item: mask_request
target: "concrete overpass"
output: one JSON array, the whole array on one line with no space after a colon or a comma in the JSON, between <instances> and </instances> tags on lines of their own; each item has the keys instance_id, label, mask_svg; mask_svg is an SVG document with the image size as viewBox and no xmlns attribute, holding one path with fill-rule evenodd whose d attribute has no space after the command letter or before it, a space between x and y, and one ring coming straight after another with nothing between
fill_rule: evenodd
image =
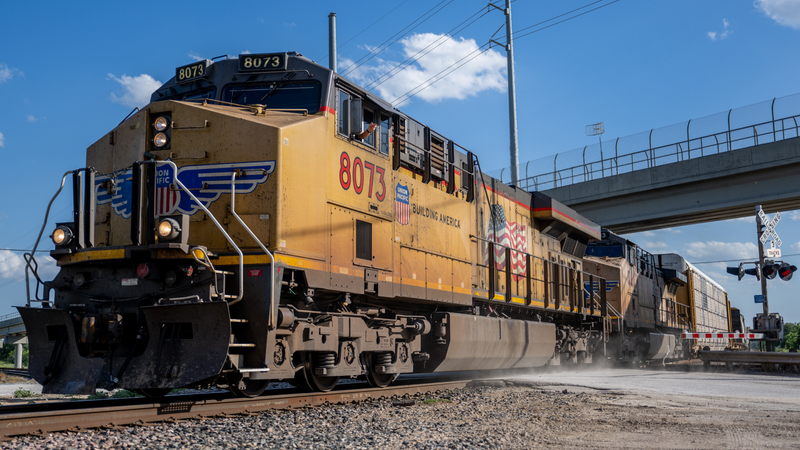
<instances>
[{"instance_id":1,"label":"concrete overpass","mask_svg":"<svg viewBox=\"0 0 800 450\"><path fill-rule=\"evenodd\" d=\"M521 165L520 169L525 174L518 184L522 189L542 192L573 208L595 222L618 233L637 232L755 215L755 205L761 205L767 213L800 209L800 93L670 126L547 157ZM530 169L536 171L547 167L548 173L529 174ZM499 177L503 182L504 168Z\"/></svg>"},{"instance_id":2,"label":"concrete overpass","mask_svg":"<svg viewBox=\"0 0 800 450\"><path fill-rule=\"evenodd\" d=\"M27 344L28 340L23 321L18 313L12 313L0 317L0 346L6 344L11 345L15 345L15 369L23 369L23 361L22 357L23 351L23 344Z\"/></svg>"},{"instance_id":3,"label":"concrete overpass","mask_svg":"<svg viewBox=\"0 0 800 450\"><path fill-rule=\"evenodd\" d=\"M755 215L755 206L760 204L767 213L800 209L800 138L795 138L768 143L648 168L573 184L543 191L604 227L619 233L637 232Z\"/></svg>"}]
</instances>

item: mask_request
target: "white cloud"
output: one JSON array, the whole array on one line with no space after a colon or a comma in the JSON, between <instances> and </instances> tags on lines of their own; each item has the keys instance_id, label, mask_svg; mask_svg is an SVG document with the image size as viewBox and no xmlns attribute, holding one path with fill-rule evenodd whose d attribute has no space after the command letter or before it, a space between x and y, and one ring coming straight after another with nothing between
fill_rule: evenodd
<instances>
[{"instance_id":1,"label":"white cloud","mask_svg":"<svg viewBox=\"0 0 800 450\"><path fill-rule=\"evenodd\" d=\"M191 58L197 61L202 61L206 59L193 52L191 52L187 55Z\"/></svg>"},{"instance_id":2,"label":"white cloud","mask_svg":"<svg viewBox=\"0 0 800 450\"><path fill-rule=\"evenodd\" d=\"M10 68L4 64L0 64L0 83L7 81L14 77L16 75L20 76L24 76L24 73L14 68Z\"/></svg>"},{"instance_id":3,"label":"white cloud","mask_svg":"<svg viewBox=\"0 0 800 450\"><path fill-rule=\"evenodd\" d=\"M686 254L692 258L720 260L745 259L757 259L758 249L756 245L750 242L744 243L737 242L733 243L728 243L716 241L710 241L706 242L694 242L687 244Z\"/></svg>"},{"instance_id":4,"label":"white cloud","mask_svg":"<svg viewBox=\"0 0 800 450\"><path fill-rule=\"evenodd\" d=\"M240 53L241 54L250 54L252 53L248 50L246 50Z\"/></svg>"},{"instance_id":5,"label":"white cloud","mask_svg":"<svg viewBox=\"0 0 800 450\"><path fill-rule=\"evenodd\" d=\"M659 230L662 231L667 232L673 234L678 234L682 233L682 230L674 228L666 228Z\"/></svg>"},{"instance_id":6,"label":"white cloud","mask_svg":"<svg viewBox=\"0 0 800 450\"><path fill-rule=\"evenodd\" d=\"M651 252L661 249L667 248L668 246L669 245L664 242L658 241L654 242L645 242L643 243L643 247L647 250Z\"/></svg>"},{"instance_id":7,"label":"white cloud","mask_svg":"<svg viewBox=\"0 0 800 450\"><path fill-rule=\"evenodd\" d=\"M790 219L793 221L799 221L800 219L800 211L792 211L787 214L789 219Z\"/></svg>"},{"instance_id":8,"label":"white cloud","mask_svg":"<svg viewBox=\"0 0 800 450\"><path fill-rule=\"evenodd\" d=\"M0 134L0 148L4 148L5 147L4 136L1 132Z\"/></svg>"},{"instance_id":9,"label":"white cloud","mask_svg":"<svg viewBox=\"0 0 800 450\"><path fill-rule=\"evenodd\" d=\"M123 74L119 79L109 72L108 78L118 82L123 88L125 92L121 97L112 92L111 96L111 100L129 107L140 107L149 103L151 94L163 83L154 79L150 75L144 74L135 77L131 77Z\"/></svg>"},{"instance_id":10,"label":"white cloud","mask_svg":"<svg viewBox=\"0 0 800 450\"><path fill-rule=\"evenodd\" d=\"M354 64L352 60L345 58L339 61L340 70L347 76L366 86L391 70L394 76L380 78L383 83L374 88L384 98L393 102L414 88L417 97L431 103L447 99L463 99L489 89L504 93L508 85L505 80L506 70L506 57L493 49L483 53L475 51L479 48L474 40L462 38L450 38L446 35L425 33L413 35L400 41L403 60L416 56L420 59L403 70L398 67L401 63L378 58L374 65L365 64L348 72L348 67ZM433 84L437 79L451 70L450 66L463 63L473 57L475 58L462 67L447 75L446 80ZM418 89L426 86L422 91Z\"/></svg>"},{"instance_id":11,"label":"white cloud","mask_svg":"<svg viewBox=\"0 0 800 450\"><path fill-rule=\"evenodd\" d=\"M656 233L652 231L645 231L644 233L643 231L643 236L650 237L655 237L656 235Z\"/></svg>"},{"instance_id":12,"label":"white cloud","mask_svg":"<svg viewBox=\"0 0 800 450\"><path fill-rule=\"evenodd\" d=\"M0 279L21 281L25 274L26 264L22 255L6 250L0 250ZM51 257L47 255L40 255L35 258L38 265L38 275L44 280L52 280L57 274L59 270L55 260Z\"/></svg>"},{"instance_id":13,"label":"white cloud","mask_svg":"<svg viewBox=\"0 0 800 450\"><path fill-rule=\"evenodd\" d=\"M788 26L796 29L800 29L800 3L796 0L756 0L754 6L779 24L784 26Z\"/></svg>"},{"instance_id":14,"label":"white cloud","mask_svg":"<svg viewBox=\"0 0 800 450\"><path fill-rule=\"evenodd\" d=\"M792 250L800 252L800 242L798 242L796 243L791 245L790 247Z\"/></svg>"},{"instance_id":15,"label":"white cloud","mask_svg":"<svg viewBox=\"0 0 800 450\"><path fill-rule=\"evenodd\" d=\"M24 268L25 262L21 255L5 250L0 250L0 278L11 279L24 274Z\"/></svg>"},{"instance_id":16,"label":"white cloud","mask_svg":"<svg viewBox=\"0 0 800 450\"><path fill-rule=\"evenodd\" d=\"M709 32L708 31L707 36L713 41L725 39L728 35L732 33L732 31L727 29L730 25L727 19L723 18L723 30L725 30L720 33L715 31Z\"/></svg>"}]
</instances>

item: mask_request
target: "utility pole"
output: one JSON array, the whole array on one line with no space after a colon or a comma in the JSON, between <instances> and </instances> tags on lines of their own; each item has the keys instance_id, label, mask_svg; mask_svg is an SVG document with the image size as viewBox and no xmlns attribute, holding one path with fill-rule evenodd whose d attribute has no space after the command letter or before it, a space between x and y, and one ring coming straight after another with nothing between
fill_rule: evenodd
<instances>
[{"instance_id":1,"label":"utility pole","mask_svg":"<svg viewBox=\"0 0 800 450\"><path fill-rule=\"evenodd\" d=\"M761 237L763 233L764 224L763 224L759 214L762 210L761 205L756 205L756 218L757 232L759 256L759 267L763 268L765 263L764 252L764 245L761 240ZM761 285L762 295L764 296L763 313L765 316L769 314L768 298L767 293L767 278L762 272L761 279Z\"/></svg>"},{"instance_id":2,"label":"utility pole","mask_svg":"<svg viewBox=\"0 0 800 450\"><path fill-rule=\"evenodd\" d=\"M336 28L336 12L331 12L328 17L329 17L329 67L333 72L337 72L337 63Z\"/></svg>"},{"instance_id":3,"label":"utility pole","mask_svg":"<svg viewBox=\"0 0 800 450\"><path fill-rule=\"evenodd\" d=\"M508 92L509 98L509 115L510 137L511 184L517 186L519 183L519 163L518 148L517 125L515 93L513 48L512 37L511 8L510 6L511 0L505 0L505 9L503 11L506 16L506 37L507 63ZM489 2L489 6L500 10L500 8ZM498 44L497 41L490 41Z\"/></svg>"}]
</instances>

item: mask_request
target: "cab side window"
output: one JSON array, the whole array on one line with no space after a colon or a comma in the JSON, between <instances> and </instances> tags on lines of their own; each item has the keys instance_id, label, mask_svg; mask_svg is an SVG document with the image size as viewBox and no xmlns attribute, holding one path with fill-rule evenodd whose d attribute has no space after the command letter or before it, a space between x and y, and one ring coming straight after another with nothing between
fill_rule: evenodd
<instances>
[{"instance_id":1,"label":"cab side window","mask_svg":"<svg viewBox=\"0 0 800 450\"><path fill-rule=\"evenodd\" d=\"M379 125L380 137L380 143L379 152L387 156L389 155L389 151L391 130L391 126L390 117L387 115L381 114L381 120Z\"/></svg>"},{"instance_id":2,"label":"cab side window","mask_svg":"<svg viewBox=\"0 0 800 450\"><path fill-rule=\"evenodd\" d=\"M392 126L391 116L372 103L368 103L356 94L338 88L337 93L337 134L347 138L353 143L357 142L379 152L387 157L390 153ZM375 130L365 136L365 133L373 122L376 126Z\"/></svg>"},{"instance_id":3,"label":"cab side window","mask_svg":"<svg viewBox=\"0 0 800 450\"><path fill-rule=\"evenodd\" d=\"M343 135L348 136L349 134L350 101L350 97L348 93L340 90L338 93L339 97L338 104L338 111L337 115L338 123L338 132Z\"/></svg>"}]
</instances>

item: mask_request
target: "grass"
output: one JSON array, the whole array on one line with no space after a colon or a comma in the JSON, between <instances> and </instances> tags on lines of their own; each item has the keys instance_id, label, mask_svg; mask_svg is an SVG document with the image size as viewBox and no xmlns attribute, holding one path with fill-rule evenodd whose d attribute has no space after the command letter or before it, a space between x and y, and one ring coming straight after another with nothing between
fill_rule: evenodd
<instances>
[{"instance_id":1,"label":"grass","mask_svg":"<svg viewBox=\"0 0 800 450\"><path fill-rule=\"evenodd\" d=\"M20 387L16 390L15 390L13 394L14 398L28 398L33 397L37 394L35 394L31 391L22 387Z\"/></svg>"},{"instance_id":2,"label":"grass","mask_svg":"<svg viewBox=\"0 0 800 450\"><path fill-rule=\"evenodd\" d=\"M96 391L96 393L88 396L87 399L88 400L109 399L107 398L116 399L140 397L142 396L130 390L120 389L115 392L111 395L107 392L100 391Z\"/></svg>"},{"instance_id":3,"label":"grass","mask_svg":"<svg viewBox=\"0 0 800 450\"><path fill-rule=\"evenodd\" d=\"M7 384L28 383L32 383L32 381L28 379L21 377L9 375L4 373L0 372L0 384Z\"/></svg>"},{"instance_id":4,"label":"grass","mask_svg":"<svg viewBox=\"0 0 800 450\"><path fill-rule=\"evenodd\" d=\"M453 401L448 398L429 398L422 401L420 402L423 404L427 405L439 403L453 403L451 402Z\"/></svg>"}]
</instances>

